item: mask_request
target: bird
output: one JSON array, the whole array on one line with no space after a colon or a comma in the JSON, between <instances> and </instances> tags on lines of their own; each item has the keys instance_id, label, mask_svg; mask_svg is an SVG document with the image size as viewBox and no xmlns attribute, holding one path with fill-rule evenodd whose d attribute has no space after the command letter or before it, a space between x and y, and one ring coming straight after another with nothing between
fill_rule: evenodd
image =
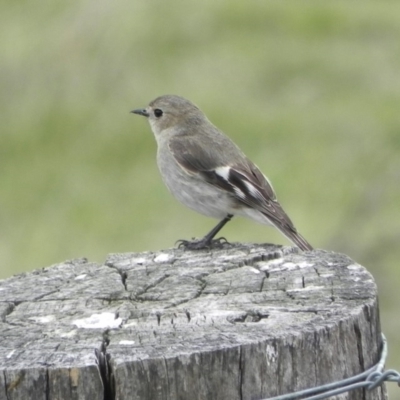
<instances>
[{"instance_id":1,"label":"bird","mask_svg":"<svg viewBox=\"0 0 400 400\"><path fill-rule=\"evenodd\" d=\"M173 196L184 205L201 214L220 220L218 224L201 239L179 240L179 246L189 250L198 250L220 245L226 238L214 239L223 226L235 216L243 216L259 223L273 226L302 251L314 250L304 237L300 235L291 220L285 212L278 201L272 185L259 169L239 148L233 141L214 125L194 103L178 95L162 95L151 101L147 107L132 110L131 113L146 117L157 142L157 163L162 179Z\"/></svg>"}]
</instances>

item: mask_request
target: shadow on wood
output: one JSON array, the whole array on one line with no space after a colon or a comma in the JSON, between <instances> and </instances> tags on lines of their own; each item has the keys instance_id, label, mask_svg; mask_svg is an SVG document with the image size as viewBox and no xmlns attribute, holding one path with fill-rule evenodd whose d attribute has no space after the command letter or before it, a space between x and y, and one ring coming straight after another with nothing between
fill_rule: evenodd
<instances>
[{"instance_id":1,"label":"shadow on wood","mask_svg":"<svg viewBox=\"0 0 400 400\"><path fill-rule=\"evenodd\" d=\"M0 346L0 400L110 399L181 399L256 400L315 386L354 375L370 367L378 360L381 340L376 286L369 272L346 256L331 252L319 251L300 253L295 248L249 244L225 244L223 249L192 252L175 249L152 253L111 254L103 266L83 260L73 260L27 274L18 275L0 282L1 341ZM385 388L379 387L370 393L362 390L340 396L341 400L382 400L386 398Z\"/></svg>"}]
</instances>

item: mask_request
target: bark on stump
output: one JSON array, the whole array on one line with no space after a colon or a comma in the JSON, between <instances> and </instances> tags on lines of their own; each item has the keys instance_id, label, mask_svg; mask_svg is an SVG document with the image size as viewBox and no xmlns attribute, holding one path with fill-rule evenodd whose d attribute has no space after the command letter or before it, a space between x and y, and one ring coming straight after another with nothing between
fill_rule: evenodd
<instances>
[{"instance_id":1,"label":"bark on stump","mask_svg":"<svg viewBox=\"0 0 400 400\"><path fill-rule=\"evenodd\" d=\"M365 269L344 255L322 251L299 253L293 248L268 245L232 244L217 250L191 252L174 249L151 253L111 254L103 266L83 259L74 260L0 281L0 400L111 399L127 399L166 400L179 399L258 400L342 379L356 374L370 367L378 360L381 343L377 291L373 278ZM341 400L380 400L386 398L385 388L379 387L371 392L361 390L335 397Z\"/></svg>"}]
</instances>

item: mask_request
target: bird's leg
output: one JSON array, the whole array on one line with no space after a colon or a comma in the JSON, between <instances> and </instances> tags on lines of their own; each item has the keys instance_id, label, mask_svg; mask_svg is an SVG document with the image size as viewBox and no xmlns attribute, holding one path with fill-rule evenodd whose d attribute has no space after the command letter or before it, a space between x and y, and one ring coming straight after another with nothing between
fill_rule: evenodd
<instances>
[{"instance_id":1,"label":"bird's leg","mask_svg":"<svg viewBox=\"0 0 400 400\"><path fill-rule=\"evenodd\" d=\"M204 245L208 245L212 243L213 239L219 231L223 228L225 224L231 220L233 216L232 214L228 214L225 218L218 223L209 233L205 235L205 237L200 240L206 244ZM215 241L221 241L221 239L226 240L225 238L218 238L220 239L215 239Z\"/></svg>"},{"instance_id":2,"label":"bird's leg","mask_svg":"<svg viewBox=\"0 0 400 400\"><path fill-rule=\"evenodd\" d=\"M191 250L195 250L207 248L211 248L214 244L221 245L221 242L227 242L225 238L222 237L214 240L213 239L218 232L222 229L225 224L231 220L233 216L232 214L229 214L222 220L207 234L202 239L190 241L186 240L179 240L176 242L180 244L177 247Z\"/></svg>"}]
</instances>

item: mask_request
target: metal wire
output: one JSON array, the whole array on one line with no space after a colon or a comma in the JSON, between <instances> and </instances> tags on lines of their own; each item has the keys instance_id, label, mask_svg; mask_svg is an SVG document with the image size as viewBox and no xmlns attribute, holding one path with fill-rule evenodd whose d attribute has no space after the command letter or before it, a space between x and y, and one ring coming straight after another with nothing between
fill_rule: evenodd
<instances>
[{"instance_id":1,"label":"metal wire","mask_svg":"<svg viewBox=\"0 0 400 400\"><path fill-rule=\"evenodd\" d=\"M263 400L322 400L340 394L357 389L362 388L369 390L373 389L387 381L397 382L400 387L400 372L393 370L388 370L383 372L384 367L388 353L386 337L382 333L382 347L381 356L378 362L374 366L363 372L350 378L308 389Z\"/></svg>"}]
</instances>

